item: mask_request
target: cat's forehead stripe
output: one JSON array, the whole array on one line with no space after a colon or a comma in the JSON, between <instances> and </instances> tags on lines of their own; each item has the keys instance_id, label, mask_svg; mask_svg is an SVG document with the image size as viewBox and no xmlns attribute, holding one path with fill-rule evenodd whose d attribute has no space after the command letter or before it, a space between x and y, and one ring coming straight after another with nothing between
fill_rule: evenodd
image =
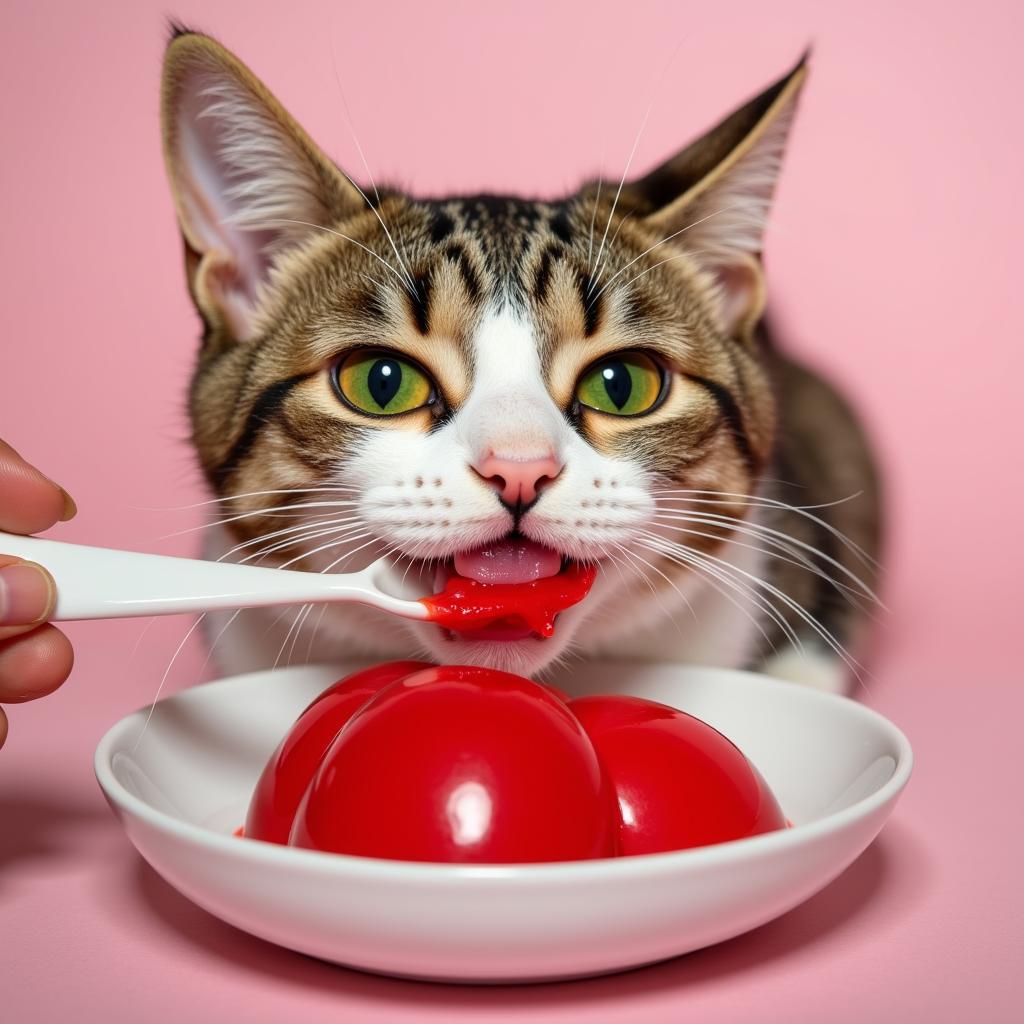
<instances>
[{"instance_id":1,"label":"cat's forehead stripe","mask_svg":"<svg viewBox=\"0 0 1024 1024\"><path fill-rule=\"evenodd\" d=\"M436 311L430 291L433 280L429 270L442 259L451 262L460 274L468 297L480 309L487 305L532 309L539 328L536 341L544 362L548 362L547 350L569 337L594 338L605 319L607 301L592 273L594 217L590 206L577 200L551 202L527 200L509 196L480 195L432 200L410 200L410 210L421 210L423 237L432 250L425 258L427 269L416 274L416 295L410 299L409 314L421 334L428 334ZM633 308L642 310L646 303L639 299Z\"/></svg>"},{"instance_id":2,"label":"cat's forehead stripe","mask_svg":"<svg viewBox=\"0 0 1024 1024\"><path fill-rule=\"evenodd\" d=\"M479 277L465 248L457 243L449 242L442 250L442 255L455 266L462 278L463 283L470 298L473 302L477 302L482 298L483 288Z\"/></svg>"},{"instance_id":3,"label":"cat's forehead stripe","mask_svg":"<svg viewBox=\"0 0 1024 1024\"><path fill-rule=\"evenodd\" d=\"M422 200L416 202L428 213L428 237L435 246L445 241L458 231L470 236L478 246L486 263L506 287L510 284L521 290L525 284L521 277L523 259L531 250L536 239L556 240L570 246L575 236L568 202L551 203L484 194L440 201Z\"/></svg>"}]
</instances>

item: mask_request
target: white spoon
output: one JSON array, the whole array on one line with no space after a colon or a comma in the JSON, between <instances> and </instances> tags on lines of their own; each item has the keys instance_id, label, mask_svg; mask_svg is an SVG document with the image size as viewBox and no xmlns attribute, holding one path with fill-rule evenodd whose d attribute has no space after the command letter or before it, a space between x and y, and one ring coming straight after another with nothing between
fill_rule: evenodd
<instances>
[{"instance_id":1,"label":"white spoon","mask_svg":"<svg viewBox=\"0 0 1024 1024\"><path fill-rule=\"evenodd\" d=\"M430 613L420 601L399 599L385 592L380 584L390 564L381 558L355 574L325 574L139 553L0 533L0 552L36 562L46 567L57 583L57 601L51 620L58 621L161 615L247 607L344 601L358 603L412 619L426 620Z\"/></svg>"}]
</instances>

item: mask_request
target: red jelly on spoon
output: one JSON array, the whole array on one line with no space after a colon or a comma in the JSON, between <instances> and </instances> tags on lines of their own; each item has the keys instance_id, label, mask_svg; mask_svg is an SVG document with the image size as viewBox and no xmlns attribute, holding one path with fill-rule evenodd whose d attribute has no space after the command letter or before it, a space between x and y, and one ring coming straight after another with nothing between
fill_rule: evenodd
<instances>
[{"instance_id":1,"label":"red jelly on spoon","mask_svg":"<svg viewBox=\"0 0 1024 1024\"><path fill-rule=\"evenodd\" d=\"M516 639L533 633L545 638L553 636L557 614L586 598L596 576L596 567L573 562L563 569L560 553L524 538L511 538L458 555L454 561L454 572L448 577L441 592L420 600L430 611L432 621L455 632L482 635L485 630L492 639Z\"/></svg>"}]
</instances>

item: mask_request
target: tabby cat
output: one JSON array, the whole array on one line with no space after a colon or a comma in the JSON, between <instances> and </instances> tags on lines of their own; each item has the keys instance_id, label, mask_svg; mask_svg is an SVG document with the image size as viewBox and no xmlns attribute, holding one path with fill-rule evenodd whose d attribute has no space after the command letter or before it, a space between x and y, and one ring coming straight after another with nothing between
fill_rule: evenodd
<instances>
[{"instance_id":1,"label":"tabby cat","mask_svg":"<svg viewBox=\"0 0 1024 1024\"><path fill-rule=\"evenodd\" d=\"M184 242L189 290L204 327L189 399L194 442L219 514L209 530L208 556L326 572L352 570L385 553L393 557L396 592L428 594L451 573L511 581L554 575L575 561L598 564L591 595L561 615L552 639L505 627L470 638L349 605L246 613L209 622L222 668L239 671L291 660L378 659L410 655L539 674L572 654L581 658L666 659L759 669L834 691L848 685L873 599L879 531L878 489L870 452L852 413L830 387L776 350L763 324L762 234L806 67L804 62L668 161L635 181L588 183L567 198L539 200L489 194L422 199L391 189L362 188L330 161L244 64L208 36L177 29L166 52L162 96L165 155Z\"/></svg>"}]
</instances>

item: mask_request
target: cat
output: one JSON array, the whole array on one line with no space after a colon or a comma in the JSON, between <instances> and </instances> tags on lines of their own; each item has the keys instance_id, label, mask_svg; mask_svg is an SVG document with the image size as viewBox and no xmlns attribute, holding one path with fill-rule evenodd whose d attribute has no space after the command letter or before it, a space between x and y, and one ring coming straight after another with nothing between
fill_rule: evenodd
<instances>
[{"instance_id":1,"label":"cat","mask_svg":"<svg viewBox=\"0 0 1024 1024\"><path fill-rule=\"evenodd\" d=\"M633 181L591 181L566 198L542 201L497 194L420 199L389 188L364 190L330 161L248 68L211 37L176 27L166 53L161 94L165 159L184 243L188 288L204 327L189 399L193 443L219 512L207 533L206 556L321 571L347 571L390 553L398 591L431 594L454 563L544 576L576 561L599 566L590 596L559 616L555 635L462 636L350 605L211 617L209 638L225 671L244 671L292 660L373 660L414 655L541 676L567 658L662 659L755 669L838 693L849 687L875 598L880 536L879 485L872 455L853 412L828 384L778 351L764 322L763 233L807 60L665 163Z\"/></svg>"}]
</instances>

